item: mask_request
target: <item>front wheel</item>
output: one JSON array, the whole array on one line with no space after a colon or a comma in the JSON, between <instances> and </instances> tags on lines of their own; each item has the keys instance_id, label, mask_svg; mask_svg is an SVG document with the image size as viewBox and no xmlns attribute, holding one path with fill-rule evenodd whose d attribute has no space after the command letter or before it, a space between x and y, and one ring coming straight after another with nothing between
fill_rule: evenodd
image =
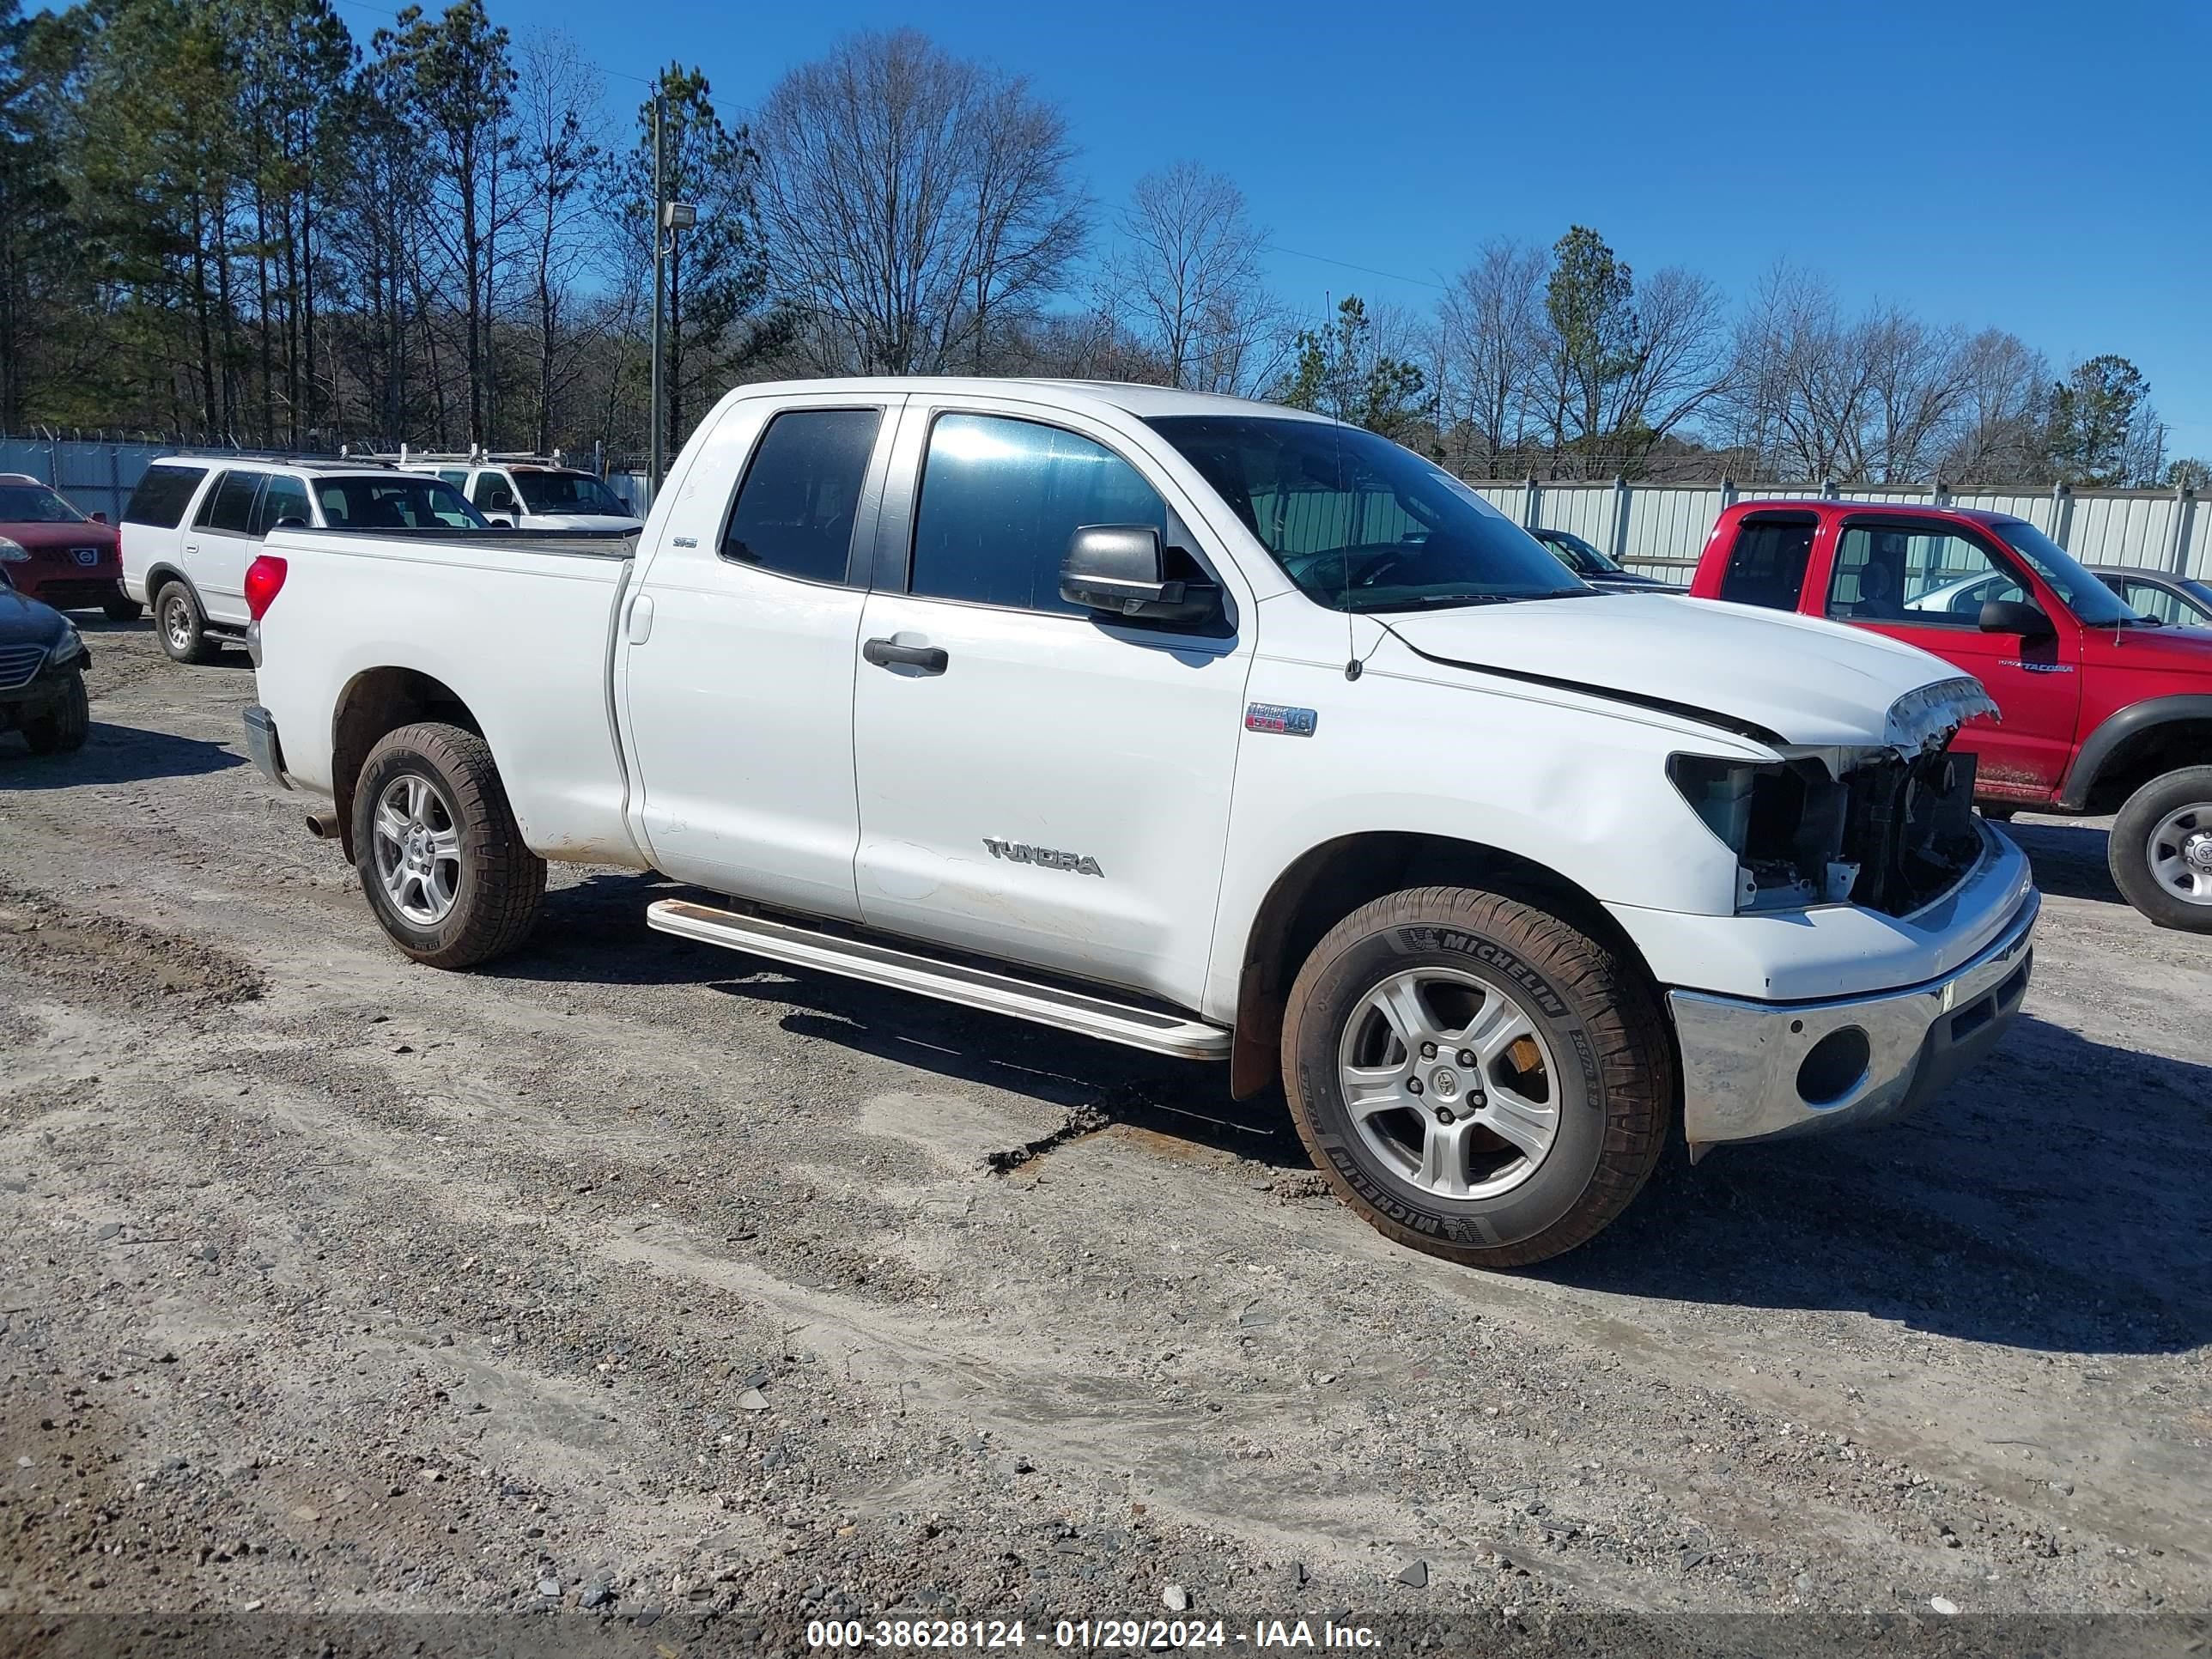
<instances>
[{"instance_id":1,"label":"front wheel","mask_svg":"<svg viewBox=\"0 0 2212 1659\"><path fill-rule=\"evenodd\" d=\"M2212 765L2185 768L2155 777L2131 794L2117 815L2108 841L2108 864L2115 883L2129 902L2159 927L2212 933Z\"/></svg>"},{"instance_id":2,"label":"front wheel","mask_svg":"<svg viewBox=\"0 0 2212 1659\"><path fill-rule=\"evenodd\" d=\"M1619 1215L1650 1177L1663 1150L1676 1093L1674 1061L1655 990L1639 970L1559 917L1528 904L1477 890L1425 887L1380 898L1348 915L1313 950L1291 991L1283 1035L1283 1069L1294 1120L1310 1156L1341 1198L1388 1237L1465 1265L1507 1268L1541 1261L1588 1241Z\"/></svg>"},{"instance_id":3,"label":"front wheel","mask_svg":"<svg viewBox=\"0 0 2212 1659\"><path fill-rule=\"evenodd\" d=\"M82 748L87 740L89 723L88 699L81 670L71 674L61 696L40 714L23 720L21 729L32 752L40 755L71 752Z\"/></svg>"},{"instance_id":4,"label":"front wheel","mask_svg":"<svg viewBox=\"0 0 2212 1659\"><path fill-rule=\"evenodd\" d=\"M519 945L534 926L542 901L547 868L522 840L488 744L472 732L446 724L424 722L398 728L371 749L356 781L352 807L352 842L362 888L386 932L405 954L430 966L458 969L489 961Z\"/></svg>"}]
</instances>

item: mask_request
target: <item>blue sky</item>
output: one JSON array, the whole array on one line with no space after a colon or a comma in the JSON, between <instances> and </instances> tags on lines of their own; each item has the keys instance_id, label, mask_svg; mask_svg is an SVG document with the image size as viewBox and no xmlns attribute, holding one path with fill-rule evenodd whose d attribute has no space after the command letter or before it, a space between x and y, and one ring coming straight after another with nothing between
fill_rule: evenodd
<instances>
[{"instance_id":1,"label":"blue sky","mask_svg":"<svg viewBox=\"0 0 2212 1659\"><path fill-rule=\"evenodd\" d=\"M1894 299L1934 321L2007 326L2063 365L2106 350L2136 362L2169 428L2169 453L2212 457L2212 3L2110 0L2094 8L2018 0L1652 5L1595 0L1576 6L1320 3L1318 0L978 0L920 7L847 0L786 5L706 0L487 0L495 18L516 31L553 26L575 37L611 75L645 76L672 57L704 67L725 109L750 106L786 70L852 30L914 24L955 51L1022 74L1068 111L1094 193L1109 207L1150 167L1193 155L1235 176L1280 246L1398 274L1380 278L1281 252L1272 275L1285 295L1319 312L1328 292L1426 305L1437 283L1496 234L1549 243L1574 222L1594 225L1637 270L1686 264L1741 296L1778 257L1828 274L1849 303ZM364 41L381 16L356 0L337 0ZM625 119L642 87L611 77L609 104Z\"/></svg>"}]
</instances>

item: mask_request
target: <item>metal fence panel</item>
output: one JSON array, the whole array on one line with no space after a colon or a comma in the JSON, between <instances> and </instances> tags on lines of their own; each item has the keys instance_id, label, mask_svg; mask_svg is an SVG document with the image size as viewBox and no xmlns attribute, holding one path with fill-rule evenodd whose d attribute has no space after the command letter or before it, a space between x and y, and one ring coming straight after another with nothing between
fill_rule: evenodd
<instances>
[{"instance_id":1,"label":"metal fence panel","mask_svg":"<svg viewBox=\"0 0 2212 1659\"><path fill-rule=\"evenodd\" d=\"M116 522L147 465L164 450L156 446L0 438L0 472L24 473L46 483L82 512L104 514L110 522Z\"/></svg>"}]
</instances>

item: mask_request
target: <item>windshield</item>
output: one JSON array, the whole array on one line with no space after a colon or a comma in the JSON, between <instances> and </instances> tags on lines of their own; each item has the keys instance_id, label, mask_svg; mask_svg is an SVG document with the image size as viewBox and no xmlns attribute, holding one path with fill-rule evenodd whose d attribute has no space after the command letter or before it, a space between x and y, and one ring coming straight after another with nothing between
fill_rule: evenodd
<instances>
[{"instance_id":1,"label":"windshield","mask_svg":"<svg viewBox=\"0 0 2212 1659\"><path fill-rule=\"evenodd\" d=\"M1537 537L1562 562L1579 575L1588 577L1626 574L1625 568L1590 544L1569 532L1547 529Z\"/></svg>"},{"instance_id":2,"label":"windshield","mask_svg":"<svg viewBox=\"0 0 2212 1659\"><path fill-rule=\"evenodd\" d=\"M1310 420L1247 416L1158 416L1149 422L1205 477L1307 597L1328 608L1358 612L1398 611L1589 593L1539 543L1449 475L1390 440L1359 428Z\"/></svg>"},{"instance_id":3,"label":"windshield","mask_svg":"<svg viewBox=\"0 0 2212 1659\"><path fill-rule=\"evenodd\" d=\"M627 518L634 516L625 504L599 478L587 473L515 469L512 475L527 510L534 514L605 515Z\"/></svg>"},{"instance_id":4,"label":"windshield","mask_svg":"<svg viewBox=\"0 0 2212 1659\"><path fill-rule=\"evenodd\" d=\"M332 528L366 529L488 529L488 521L451 486L441 480L418 476L383 476L319 479L314 486L327 523Z\"/></svg>"},{"instance_id":5,"label":"windshield","mask_svg":"<svg viewBox=\"0 0 2212 1659\"><path fill-rule=\"evenodd\" d=\"M85 517L50 488L39 483L0 483L0 524L70 524L86 522Z\"/></svg>"},{"instance_id":6,"label":"windshield","mask_svg":"<svg viewBox=\"0 0 2212 1659\"><path fill-rule=\"evenodd\" d=\"M1997 535L2030 565L2039 578L2055 590L2079 621L2087 625L2115 625L2143 620L2137 613L2041 532L2025 521L2006 520L1995 526Z\"/></svg>"}]
</instances>

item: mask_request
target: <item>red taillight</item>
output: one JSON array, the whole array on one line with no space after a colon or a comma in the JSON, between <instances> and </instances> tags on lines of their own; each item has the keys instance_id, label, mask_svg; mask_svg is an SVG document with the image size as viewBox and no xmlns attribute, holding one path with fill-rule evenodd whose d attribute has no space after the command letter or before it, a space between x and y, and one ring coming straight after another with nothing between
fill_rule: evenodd
<instances>
[{"instance_id":1,"label":"red taillight","mask_svg":"<svg viewBox=\"0 0 2212 1659\"><path fill-rule=\"evenodd\" d=\"M287 574L288 564L284 558L263 554L254 559L246 571L244 581L244 592L251 620L260 621L281 590Z\"/></svg>"}]
</instances>

